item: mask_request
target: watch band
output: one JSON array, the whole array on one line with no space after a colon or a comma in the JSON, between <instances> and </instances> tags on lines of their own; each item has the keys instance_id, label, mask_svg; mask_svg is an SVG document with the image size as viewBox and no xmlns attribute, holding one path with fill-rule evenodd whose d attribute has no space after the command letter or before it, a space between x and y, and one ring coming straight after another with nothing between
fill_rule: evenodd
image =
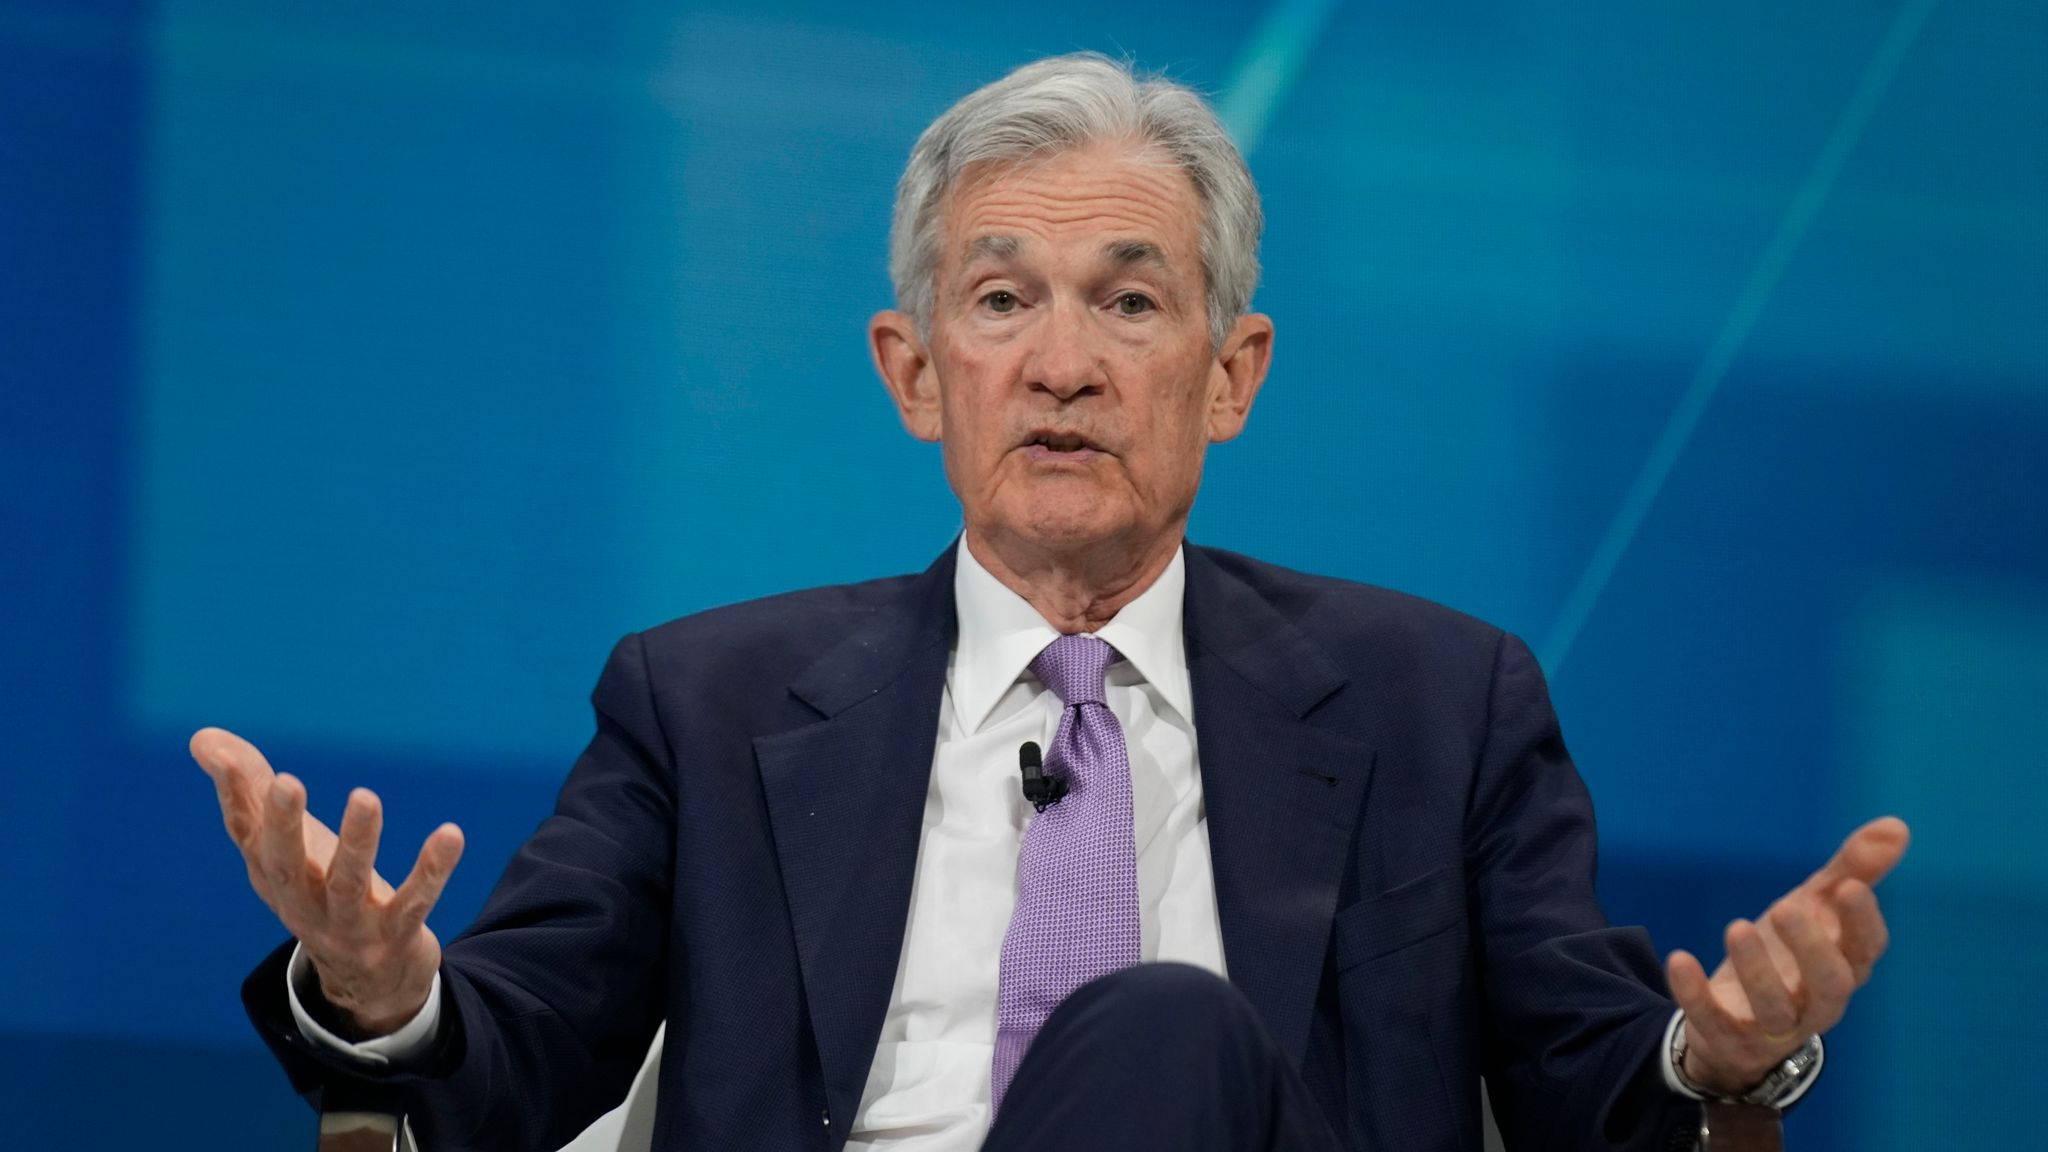
<instances>
[{"instance_id":1,"label":"watch band","mask_svg":"<svg viewBox=\"0 0 2048 1152\"><path fill-rule=\"evenodd\" d=\"M1694 1082L1685 1074L1683 1062L1687 1047L1684 1015L1681 1011L1675 1014L1668 1033L1668 1065L1677 1086L1687 1094L1699 1099L1731 1101L1782 1108L1802 1095L1824 1064L1824 1047L1818 1035L1810 1036L1804 1045L1790 1055L1749 1091L1733 1096L1711 1090Z\"/></svg>"},{"instance_id":2,"label":"watch band","mask_svg":"<svg viewBox=\"0 0 2048 1152\"><path fill-rule=\"evenodd\" d=\"M1783 1152L1783 1136L1779 1110L1766 1105L1708 1099L1703 1105L1696 1152Z\"/></svg>"}]
</instances>

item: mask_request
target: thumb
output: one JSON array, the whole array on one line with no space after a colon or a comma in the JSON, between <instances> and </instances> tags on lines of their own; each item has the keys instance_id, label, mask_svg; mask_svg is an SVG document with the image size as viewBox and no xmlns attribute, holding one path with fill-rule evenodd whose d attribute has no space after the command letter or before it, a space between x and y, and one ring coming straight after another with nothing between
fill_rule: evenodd
<instances>
[{"instance_id":1,"label":"thumb","mask_svg":"<svg viewBox=\"0 0 2048 1152\"><path fill-rule=\"evenodd\" d=\"M1851 833L1828 863L1810 877L1806 886L1824 895L1845 880L1856 879L1874 888L1902 859L1910 842L1910 830L1904 821L1894 816L1884 816L1871 821Z\"/></svg>"},{"instance_id":2,"label":"thumb","mask_svg":"<svg viewBox=\"0 0 2048 1152\"><path fill-rule=\"evenodd\" d=\"M230 731L216 727L205 727L194 733L188 744L190 754L203 770L218 781L224 775L245 775L251 784L265 785L276 774L265 757L252 743Z\"/></svg>"}]
</instances>

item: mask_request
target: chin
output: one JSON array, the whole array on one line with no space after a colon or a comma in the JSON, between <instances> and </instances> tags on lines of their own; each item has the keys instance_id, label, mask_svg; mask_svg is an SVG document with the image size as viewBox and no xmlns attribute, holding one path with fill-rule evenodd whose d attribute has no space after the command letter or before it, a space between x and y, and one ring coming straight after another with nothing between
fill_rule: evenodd
<instances>
[{"instance_id":1,"label":"chin","mask_svg":"<svg viewBox=\"0 0 2048 1152\"><path fill-rule=\"evenodd\" d=\"M1080 551L1127 535L1131 527L1128 518L1115 515L1101 503L1077 504L1066 501L1045 501L1027 509L1011 521L1017 535L1043 549L1058 552Z\"/></svg>"}]
</instances>

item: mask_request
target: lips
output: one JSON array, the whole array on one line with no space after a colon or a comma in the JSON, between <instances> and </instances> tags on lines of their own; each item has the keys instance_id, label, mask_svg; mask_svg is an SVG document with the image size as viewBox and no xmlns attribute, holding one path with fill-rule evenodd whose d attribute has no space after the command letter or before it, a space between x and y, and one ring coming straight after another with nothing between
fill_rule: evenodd
<instances>
[{"instance_id":1,"label":"lips","mask_svg":"<svg viewBox=\"0 0 2048 1152\"><path fill-rule=\"evenodd\" d=\"M1081 455L1104 451L1099 444L1078 432L1044 429L1033 432L1024 442L1022 446L1028 449L1035 449L1034 455L1045 453L1063 455Z\"/></svg>"}]
</instances>

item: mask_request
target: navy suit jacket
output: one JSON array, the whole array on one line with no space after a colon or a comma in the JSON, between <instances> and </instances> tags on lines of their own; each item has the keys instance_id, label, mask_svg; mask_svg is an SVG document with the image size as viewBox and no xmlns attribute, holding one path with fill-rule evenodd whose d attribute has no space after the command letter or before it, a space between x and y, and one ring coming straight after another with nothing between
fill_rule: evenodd
<instances>
[{"instance_id":1,"label":"navy suit jacket","mask_svg":"<svg viewBox=\"0 0 2048 1152\"><path fill-rule=\"evenodd\" d=\"M624 639L612 654L593 695L598 730L564 785L555 811L519 851L475 924L443 952L443 1028L429 1058L407 1070L365 1071L302 1040L285 1003L282 947L244 985L249 1013L301 1092L326 1104L368 1092L402 1099L430 1152L556 1148L621 1099L660 1020L668 1021L655 1139L658 1150L838 1150L856 1113L889 1001L903 938L955 615L952 549L920 575L805 591L708 611ZM1188 546L1184 622L1218 908L1228 971L1354 1149L1478 1151L1482 1074L1511 1149L1665 1148L1696 1128L1697 1109L1663 1087L1656 1053L1672 1007L1646 933L1608 927L1594 895L1595 835L1590 800L1562 742L1539 668L1520 641L1488 625L1412 597Z\"/></svg>"}]
</instances>

